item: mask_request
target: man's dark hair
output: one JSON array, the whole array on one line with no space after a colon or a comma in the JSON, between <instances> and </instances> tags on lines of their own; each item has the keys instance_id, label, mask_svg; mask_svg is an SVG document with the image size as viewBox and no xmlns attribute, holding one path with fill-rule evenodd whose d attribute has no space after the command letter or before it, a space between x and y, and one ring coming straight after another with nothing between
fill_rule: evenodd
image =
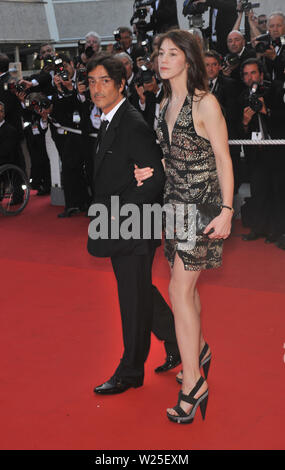
<instances>
[{"instance_id":1,"label":"man's dark hair","mask_svg":"<svg viewBox=\"0 0 285 470\"><path fill-rule=\"evenodd\" d=\"M206 51L204 54L205 57L213 58L220 64L218 65L222 65L223 60L221 56L217 51L213 50L208 50L210 51Z\"/></svg>"},{"instance_id":2,"label":"man's dark hair","mask_svg":"<svg viewBox=\"0 0 285 470\"><path fill-rule=\"evenodd\" d=\"M8 71L9 69L9 58L6 54L2 53L0 53L0 73L4 73Z\"/></svg>"},{"instance_id":3,"label":"man's dark hair","mask_svg":"<svg viewBox=\"0 0 285 470\"><path fill-rule=\"evenodd\" d=\"M130 35L131 37L132 35L132 31L129 27L123 26L122 26L117 29L121 32L119 33L124 33L128 32Z\"/></svg>"},{"instance_id":4,"label":"man's dark hair","mask_svg":"<svg viewBox=\"0 0 285 470\"><path fill-rule=\"evenodd\" d=\"M115 83L118 88L121 86L123 79L126 83L126 72L125 68L123 64L119 59L114 56L110 54L102 54L89 61L87 65L87 75L94 69L99 66L103 66L106 70L109 76ZM123 93L125 96L125 88Z\"/></svg>"},{"instance_id":5,"label":"man's dark hair","mask_svg":"<svg viewBox=\"0 0 285 470\"><path fill-rule=\"evenodd\" d=\"M241 66L240 70L241 76L243 79L243 75L245 66L250 65L257 65L258 69L260 73L264 73L264 68L262 63L259 59L255 58L250 58L246 60L241 64Z\"/></svg>"}]
</instances>

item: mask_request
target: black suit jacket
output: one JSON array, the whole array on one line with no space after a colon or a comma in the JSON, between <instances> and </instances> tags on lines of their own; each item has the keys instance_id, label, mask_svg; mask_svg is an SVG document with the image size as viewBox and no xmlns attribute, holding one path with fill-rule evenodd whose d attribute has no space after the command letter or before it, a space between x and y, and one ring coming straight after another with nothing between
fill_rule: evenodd
<instances>
[{"instance_id":1,"label":"black suit jacket","mask_svg":"<svg viewBox=\"0 0 285 470\"><path fill-rule=\"evenodd\" d=\"M9 163L18 164L19 152L19 143L20 145L19 137L15 128L13 127L5 121L0 128L0 164Z\"/></svg>"},{"instance_id":2,"label":"black suit jacket","mask_svg":"<svg viewBox=\"0 0 285 470\"><path fill-rule=\"evenodd\" d=\"M6 91L4 88L5 83L9 81L11 77L9 71L0 77L0 101L4 102L5 108L5 119L9 124L15 128L21 140L24 136L21 117L22 115L22 108L18 99L14 93L9 90Z\"/></svg>"},{"instance_id":3,"label":"black suit jacket","mask_svg":"<svg viewBox=\"0 0 285 470\"><path fill-rule=\"evenodd\" d=\"M161 160L161 155L153 134L140 113L126 100L120 107L113 118L98 151L94 150L94 163L93 186L94 202L104 204L110 212L111 196L120 196L120 208L123 204L130 203L137 204L141 216L143 204L151 204L158 200L163 188L165 178ZM110 245L117 247L117 254L145 254L154 246L150 240L139 239L121 240L107 240L96 241L89 237L88 244L88 253L98 256L109 256ZM134 175L134 163L141 167L150 167L154 168L153 176L144 182L142 186L138 187Z\"/></svg>"},{"instance_id":4,"label":"black suit jacket","mask_svg":"<svg viewBox=\"0 0 285 470\"><path fill-rule=\"evenodd\" d=\"M230 139L234 139L237 135L237 123L239 115L238 112L238 104L239 88L236 81L230 78L224 76L221 72L218 77L212 92L218 100L221 106L227 125L229 136Z\"/></svg>"},{"instance_id":5,"label":"black suit jacket","mask_svg":"<svg viewBox=\"0 0 285 470\"><path fill-rule=\"evenodd\" d=\"M151 28L148 28L154 31L154 34L161 33L165 32L171 28L175 27L179 27L177 12L177 5L176 0L160 0L157 10L154 7L154 11L150 21Z\"/></svg>"}]
</instances>

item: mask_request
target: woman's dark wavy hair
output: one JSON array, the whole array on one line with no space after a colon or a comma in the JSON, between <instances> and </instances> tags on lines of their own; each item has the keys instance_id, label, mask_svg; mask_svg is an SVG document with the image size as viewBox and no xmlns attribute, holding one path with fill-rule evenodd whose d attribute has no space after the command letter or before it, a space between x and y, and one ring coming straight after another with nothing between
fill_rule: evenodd
<instances>
[{"instance_id":1,"label":"woman's dark wavy hair","mask_svg":"<svg viewBox=\"0 0 285 470\"><path fill-rule=\"evenodd\" d=\"M195 90L197 89L206 93L208 90L208 79L203 55L198 42L192 34L185 30L175 29L176 30L171 30L161 35L158 44L158 50L160 49L164 40L169 39L176 45L178 49L182 50L189 65L188 69L187 86L189 94L195 95ZM165 93L165 97L171 97L171 88L169 80L163 80L163 84Z\"/></svg>"}]
</instances>

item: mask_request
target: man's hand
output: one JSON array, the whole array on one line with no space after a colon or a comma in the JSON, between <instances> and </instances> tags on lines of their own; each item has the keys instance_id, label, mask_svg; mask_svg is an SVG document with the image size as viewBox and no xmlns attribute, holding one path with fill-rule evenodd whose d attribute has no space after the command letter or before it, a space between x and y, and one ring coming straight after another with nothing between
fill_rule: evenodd
<instances>
[{"instance_id":1,"label":"man's hand","mask_svg":"<svg viewBox=\"0 0 285 470\"><path fill-rule=\"evenodd\" d=\"M26 98L26 93L24 92L17 92L16 90L15 94L20 101L24 103L24 102Z\"/></svg>"},{"instance_id":2,"label":"man's hand","mask_svg":"<svg viewBox=\"0 0 285 470\"><path fill-rule=\"evenodd\" d=\"M20 79L19 84L24 84L26 89L31 88L33 86L32 82L25 80L21 80Z\"/></svg>"},{"instance_id":3,"label":"man's hand","mask_svg":"<svg viewBox=\"0 0 285 470\"><path fill-rule=\"evenodd\" d=\"M243 119L243 123L244 127L247 127L253 116L254 116L255 112L252 108L248 106L249 107L244 108Z\"/></svg>"},{"instance_id":4,"label":"man's hand","mask_svg":"<svg viewBox=\"0 0 285 470\"><path fill-rule=\"evenodd\" d=\"M142 105L145 104L146 98L144 94L144 88L143 86L139 86L135 85L136 90L139 96L140 102Z\"/></svg>"},{"instance_id":5,"label":"man's hand","mask_svg":"<svg viewBox=\"0 0 285 470\"><path fill-rule=\"evenodd\" d=\"M77 89L79 94L82 95L86 92L87 88L85 82L78 82L77 85Z\"/></svg>"},{"instance_id":6,"label":"man's hand","mask_svg":"<svg viewBox=\"0 0 285 470\"><path fill-rule=\"evenodd\" d=\"M265 104L264 99L265 98L261 97L259 99L261 102L263 106L261 110L260 109L260 113L267 115L267 109Z\"/></svg>"},{"instance_id":7,"label":"man's hand","mask_svg":"<svg viewBox=\"0 0 285 470\"><path fill-rule=\"evenodd\" d=\"M141 168L139 168L135 163L134 168L135 166L134 175L137 182L137 186L142 186L143 184L143 180L145 180L153 176L154 169L149 167Z\"/></svg>"}]
</instances>

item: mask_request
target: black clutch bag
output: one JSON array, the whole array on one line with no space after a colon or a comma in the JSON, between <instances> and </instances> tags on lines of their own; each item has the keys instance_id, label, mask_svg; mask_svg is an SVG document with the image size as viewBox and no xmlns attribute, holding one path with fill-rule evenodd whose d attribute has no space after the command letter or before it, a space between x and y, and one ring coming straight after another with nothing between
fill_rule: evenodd
<instances>
[{"instance_id":1,"label":"black clutch bag","mask_svg":"<svg viewBox=\"0 0 285 470\"><path fill-rule=\"evenodd\" d=\"M204 235L203 233L205 229L212 220L220 214L221 210L221 206L213 203L202 203L196 205L196 235Z\"/></svg>"}]
</instances>

